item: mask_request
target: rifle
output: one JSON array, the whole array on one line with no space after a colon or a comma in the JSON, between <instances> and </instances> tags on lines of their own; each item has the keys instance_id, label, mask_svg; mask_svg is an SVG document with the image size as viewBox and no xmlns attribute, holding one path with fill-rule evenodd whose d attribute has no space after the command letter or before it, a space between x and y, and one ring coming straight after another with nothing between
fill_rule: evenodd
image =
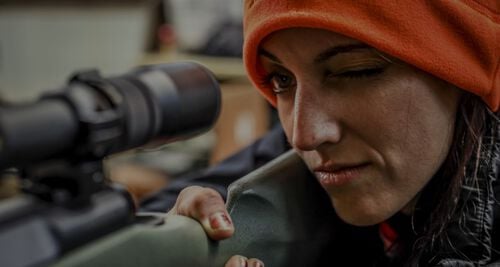
<instances>
[{"instance_id":1,"label":"rifle","mask_svg":"<svg viewBox=\"0 0 500 267\"><path fill-rule=\"evenodd\" d=\"M261 259L269 266L313 266L316 258L327 241L324 237L331 233L333 213L327 212L331 210L326 194L311 176L306 166L292 150L235 182L230 186L227 205L236 229L234 236L230 239L216 242L209 239L199 223L189 218L181 216L168 216L163 213L150 213L134 214L129 196L115 189L112 197L103 190L98 190L91 194L92 203L82 208L59 210L66 207L55 196L50 209L41 211L52 225L45 232L35 227L28 231L21 229L14 229L25 234L4 238L14 227L6 227L2 219L0 237L1 250L0 257L6 266L43 266L48 265L56 267L73 266L171 266L179 267L204 266L222 266L233 255L238 254ZM14 239L29 241L4 251L5 244L12 243ZM47 236L46 232L53 232L54 227L57 231L51 242L45 241L41 236ZM17 217L25 222L29 211ZM96 212L83 212L91 205ZM0 218L5 218L4 213L0 206ZM82 227L71 227L78 221ZM49 191L53 192L58 187L49 187ZM40 237L38 241L33 241L33 236ZM66 215L53 217L53 213ZM30 219L33 225L38 220ZM49 254L45 248L52 248ZM30 204L41 202L37 199ZM107 222L97 225L97 221ZM54 245L54 239L60 242Z\"/></svg>"},{"instance_id":2,"label":"rifle","mask_svg":"<svg viewBox=\"0 0 500 267\"><path fill-rule=\"evenodd\" d=\"M44 266L57 260L70 251L136 223L134 207L129 194L122 189L108 183L104 177L102 162L103 158L113 153L137 147L158 139L165 143L187 138L205 131L211 127L218 117L220 106L220 89L213 75L205 67L194 63L185 62L139 67L125 74L104 79L96 70L80 72L72 76L67 86L45 94L32 103L0 104L0 170L17 170L22 179L24 193L0 202L0 266Z\"/></svg>"}]
</instances>

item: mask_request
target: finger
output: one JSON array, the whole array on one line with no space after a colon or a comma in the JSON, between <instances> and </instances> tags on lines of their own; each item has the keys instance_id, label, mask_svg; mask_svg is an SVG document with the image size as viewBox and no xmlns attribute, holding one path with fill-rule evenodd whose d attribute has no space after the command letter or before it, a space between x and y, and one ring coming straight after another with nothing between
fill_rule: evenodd
<instances>
[{"instance_id":1,"label":"finger","mask_svg":"<svg viewBox=\"0 0 500 267\"><path fill-rule=\"evenodd\" d=\"M253 258L252 258L248 260L247 259L247 263L246 267L264 267L264 263L261 261L257 259Z\"/></svg>"},{"instance_id":2,"label":"finger","mask_svg":"<svg viewBox=\"0 0 500 267\"><path fill-rule=\"evenodd\" d=\"M228 238L234 233L234 227L231 219L227 211L221 195L213 189L196 186L192 186L181 191L174 207L169 213L173 213L190 217L200 222L210 238L217 240Z\"/></svg>"},{"instance_id":3,"label":"finger","mask_svg":"<svg viewBox=\"0 0 500 267\"><path fill-rule=\"evenodd\" d=\"M232 256L226 263L224 267L248 267L247 265L247 261L248 259L246 257L238 255L234 255L236 256Z\"/></svg>"},{"instance_id":4,"label":"finger","mask_svg":"<svg viewBox=\"0 0 500 267\"><path fill-rule=\"evenodd\" d=\"M257 259L253 258L249 259L243 256L238 255L234 255L236 256L233 256L226 262L225 267L264 267L264 263L261 261Z\"/></svg>"}]
</instances>

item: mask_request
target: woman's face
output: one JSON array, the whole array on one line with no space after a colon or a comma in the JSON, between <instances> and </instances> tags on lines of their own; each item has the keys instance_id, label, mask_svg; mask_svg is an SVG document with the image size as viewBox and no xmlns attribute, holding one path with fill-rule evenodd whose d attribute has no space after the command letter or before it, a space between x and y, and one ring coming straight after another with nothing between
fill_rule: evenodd
<instances>
[{"instance_id":1,"label":"woman's face","mask_svg":"<svg viewBox=\"0 0 500 267\"><path fill-rule=\"evenodd\" d=\"M338 214L344 221L354 225L371 225L386 220L398 211L410 211L418 194L435 173L444 160L449 150L454 128L454 120L460 93L458 89L411 66L383 55L374 49L356 40L324 30L299 28L277 31L267 38L261 47L259 59L268 76L261 82L273 87L277 97L277 110L289 142L305 161L329 195L332 203Z\"/></svg>"}]
</instances>

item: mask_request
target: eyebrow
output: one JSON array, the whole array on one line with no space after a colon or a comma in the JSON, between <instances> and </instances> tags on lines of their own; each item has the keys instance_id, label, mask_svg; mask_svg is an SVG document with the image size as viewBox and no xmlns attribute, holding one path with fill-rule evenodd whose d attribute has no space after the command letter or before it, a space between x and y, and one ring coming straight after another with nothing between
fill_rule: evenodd
<instances>
[{"instance_id":1,"label":"eyebrow","mask_svg":"<svg viewBox=\"0 0 500 267\"><path fill-rule=\"evenodd\" d=\"M261 48L260 48L258 52L258 54L266 57L278 63L282 63L276 56L269 52Z\"/></svg>"},{"instance_id":2,"label":"eyebrow","mask_svg":"<svg viewBox=\"0 0 500 267\"><path fill-rule=\"evenodd\" d=\"M354 44L342 45L336 46L329 48L322 52L314 58L314 62L317 63L321 63L337 55L337 54L344 53L352 52L354 50L368 49L372 49L372 47L365 44L360 43L358 44ZM269 52L261 48L258 52L259 54L268 58L276 62L281 63L281 62L276 56Z\"/></svg>"},{"instance_id":3,"label":"eyebrow","mask_svg":"<svg viewBox=\"0 0 500 267\"><path fill-rule=\"evenodd\" d=\"M358 44L354 44L342 45L329 48L324 51L315 57L314 61L315 63L319 63L324 62L333 57L341 53L346 53L351 52L354 50L369 49L373 48L365 44L360 43Z\"/></svg>"}]
</instances>

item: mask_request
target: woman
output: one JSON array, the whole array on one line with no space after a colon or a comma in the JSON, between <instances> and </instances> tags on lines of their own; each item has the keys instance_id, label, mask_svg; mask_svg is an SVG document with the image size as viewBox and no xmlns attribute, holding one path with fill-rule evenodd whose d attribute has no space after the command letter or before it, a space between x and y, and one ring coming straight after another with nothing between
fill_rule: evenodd
<instances>
[{"instance_id":1,"label":"woman","mask_svg":"<svg viewBox=\"0 0 500 267\"><path fill-rule=\"evenodd\" d=\"M500 191L497 181L499 158L497 113L500 103L500 8L495 1L405 1L247 0L245 4L245 35L244 58L249 77L268 100L277 108L288 142L302 158L327 193L338 216L345 224L354 227L379 226L378 241L384 249L379 252L350 251L350 255L362 258L358 261L371 266L431 265L448 266L484 265L500 260L499 250L500 206L494 194ZM199 220L213 239L222 239L231 236L234 230L220 195L211 189L192 187L183 190L171 212L189 216ZM236 256L229 260L226 266L263 266L259 260ZM355 266L358 259L352 257L350 265Z\"/></svg>"}]
</instances>

